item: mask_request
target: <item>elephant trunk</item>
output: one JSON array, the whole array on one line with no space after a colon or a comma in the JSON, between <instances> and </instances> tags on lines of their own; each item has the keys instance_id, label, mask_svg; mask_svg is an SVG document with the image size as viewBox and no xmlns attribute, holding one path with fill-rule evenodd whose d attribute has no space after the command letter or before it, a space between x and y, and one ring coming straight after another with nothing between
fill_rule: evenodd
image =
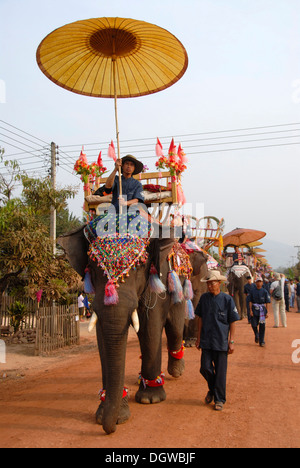
<instances>
[{"instance_id":1,"label":"elephant trunk","mask_svg":"<svg viewBox=\"0 0 300 468\"><path fill-rule=\"evenodd\" d=\"M104 383L106 392L106 396L105 401L102 420L102 424L104 431L108 434L115 432L119 416L123 393L124 383L125 367L126 349L128 334L128 325L124 331L124 328L121 334L112 336L105 331L102 335L104 342L106 365L105 379Z\"/></svg>"}]
</instances>

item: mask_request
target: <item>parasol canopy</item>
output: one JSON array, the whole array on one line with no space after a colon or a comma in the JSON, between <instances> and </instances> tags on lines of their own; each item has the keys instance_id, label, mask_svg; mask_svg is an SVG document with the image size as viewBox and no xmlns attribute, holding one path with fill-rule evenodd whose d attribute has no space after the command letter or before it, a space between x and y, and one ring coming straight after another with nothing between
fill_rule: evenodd
<instances>
[{"instance_id":1,"label":"parasol canopy","mask_svg":"<svg viewBox=\"0 0 300 468\"><path fill-rule=\"evenodd\" d=\"M252 250L254 254L259 253L268 252L264 249L260 248L253 248Z\"/></svg>"},{"instance_id":2,"label":"parasol canopy","mask_svg":"<svg viewBox=\"0 0 300 468\"><path fill-rule=\"evenodd\" d=\"M143 96L161 91L173 85L182 77L188 67L188 58L186 50L178 39L165 29L146 22L127 18L104 17L83 20L68 24L57 29L44 38L37 50L36 56L38 65L44 74L57 85L75 93L93 97L114 98L118 159L121 160L120 151L117 99ZM120 195L122 195L121 170L119 170L119 179Z\"/></svg>"},{"instance_id":3,"label":"parasol canopy","mask_svg":"<svg viewBox=\"0 0 300 468\"><path fill-rule=\"evenodd\" d=\"M231 245L236 246L240 246L254 242L259 240L266 236L265 232L249 229L242 229L238 228L228 233L223 236L224 247Z\"/></svg>"},{"instance_id":4,"label":"parasol canopy","mask_svg":"<svg viewBox=\"0 0 300 468\"><path fill-rule=\"evenodd\" d=\"M108 18L104 17L78 21L58 28L45 37L37 49L37 63L44 74L56 84L72 92L88 96L108 98L126 98L146 95L166 89L175 83L184 75L188 65L188 58L186 50L177 38L165 29L143 21L123 18Z\"/></svg>"}]
</instances>

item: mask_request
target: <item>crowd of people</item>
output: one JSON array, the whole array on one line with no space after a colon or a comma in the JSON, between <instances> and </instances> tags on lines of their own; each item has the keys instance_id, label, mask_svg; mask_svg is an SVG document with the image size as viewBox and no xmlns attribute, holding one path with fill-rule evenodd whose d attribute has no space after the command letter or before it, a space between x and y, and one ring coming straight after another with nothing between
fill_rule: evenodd
<instances>
[{"instance_id":1,"label":"crowd of people","mask_svg":"<svg viewBox=\"0 0 300 468\"><path fill-rule=\"evenodd\" d=\"M234 323L240 319L233 299L230 295L221 292L221 282L227 280L217 272L211 271L206 280L208 288L208 292L202 295L195 313L199 318L198 338L196 344L197 348L202 351L200 372L207 382L208 392L204 400L208 404L214 401L216 411L221 411L226 400L227 357L234 352L235 335L236 329ZM298 277L295 281L286 279L284 275L279 273L275 273L268 277L257 273L253 282L252 277L247 277L247 283L244 288L244 292L247 297L248 320L254 332L255 340L261 347L265 347L266 320L270 312L270 305L272 305L274 317L274 327L279 328L279 318L283 327L287 327L287 312L297 304L297 313L300 313L300 283ZM237 261L241 261L236 251Z\"/></svg>"},{"instance_id":2,"label":"crowd of people","mask_svg":"<svg viewBox=\"0 0 300 468\"><path fill-rule=\"evenodd\" d=\"M268 292L272 304L274 319L274 328L278 328L280 324L279 319L283 327L287 327L287 317L286 313L292 309L297 308L296 313L300 313L300 285L299 278L294 279L287 279L284 274L274 273L268 278L263 275L257 275L255 285L257 285L257 278L260 278L261 287ZM251 276L247 278L247 283L244 288L244 292L247 297L247 311L249 324L251 321L251 310L249 305L250 301L250 292L253 287Z\"/></svg>"}]
</instances>

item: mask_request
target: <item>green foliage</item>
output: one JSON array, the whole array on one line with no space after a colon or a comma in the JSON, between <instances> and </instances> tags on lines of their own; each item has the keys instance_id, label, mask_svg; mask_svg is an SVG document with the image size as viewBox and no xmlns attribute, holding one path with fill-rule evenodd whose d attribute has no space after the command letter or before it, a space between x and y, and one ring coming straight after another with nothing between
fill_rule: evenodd
<instances>
[{"instance_id":1,"label":"green foliage","mask_svg":"<svg viewBox=\"0 0 300 468\"><path fill-rule=\"evenodd\" d=\"M50 209L53 204L58 212L58 223L59 231L58 235L74 229L81 225L80 221L69 213L67 206L67 200L75 195L76 191L69 187L61 189L53 190L50 179L34 179L21 172L18 164L12 161L6 161L11 169L13 181L21 181L23 188L21 198L12 198L11 193L6 192L7 185L11 186L9 180L2 184L0 179L0 224L0 294L8 287L13 288L20 294L20 288L24 289L24 293L33 298L38 290L43 289L43 297L49 300L59 300L68 294L69 289L78 284L78 276L71 268L68 262L63 257L53 257L53 246L49 236L50 216Z\"/></svg>"},{"instance_id":2,"label":"green foliage","mask_svg":"<svg viewBox=\"0 0 300 468\"><path fill-rule=\"evenodd\" d=\"M19 330L21 325L24 321L25 317L28 315L28 311L25 304L23 304L18 301L15 302L15 303L10 306L7 310L8 315L11 317L10 320L10 324L14 329L15 334L18 330Z\"/></svg>"},{"instance_id":3,"label":"green foliage","mask_svg":"<svg viewBox=\"0 0 300 468\"><path fill-rule=\"evenodd\" d=\"M58 212L59 212L67 208L67 200L74 197L77 191L70 187L54 190L52 187L51 179L48 177L42 180L29 177L25 174L22 178L23 189L22 196L25 204L32 207L38 215L49 215L50 209L53 205Z\"/></svg>"},{"instance_id":4,"label":"green foliage","mask_svg":"<svg viewBox=\"0 0 300 468\"><path fill-rule=\"evenodd\" d=\"M21 180L23 172L21 170L19 165L17 161L4 160L4 149L0 149L0 163L3 163L5 170L5 176L2 174L0 174L0 204L5 204L6 202L11 200L13 192L17 183Z\"/></svg>"}]
</instances>

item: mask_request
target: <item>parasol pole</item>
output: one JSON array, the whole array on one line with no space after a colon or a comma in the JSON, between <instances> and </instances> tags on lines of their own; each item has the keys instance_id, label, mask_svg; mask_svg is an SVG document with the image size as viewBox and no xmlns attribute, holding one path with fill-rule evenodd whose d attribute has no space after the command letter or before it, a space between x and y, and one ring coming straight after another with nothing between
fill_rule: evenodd
<instances>
[{"instance_id":1,"label":"parasol pole","mask_svg":"<svg viewBox=\"0 0 300 468\"><path fill-rule=\"evenodd\" d=\"M113 74L114 98L115 115L116 129L117 146L118 154L118 158L119 162L121 160L120 151L119 130L118 119L117 98L116 74L116 64L115 43L115 38L113 38L113 54L112 56ZM122 196L122 179L121 168L119 168L119 195ZM122 214L122 207L121 205L119 206L120 214Z\"/></svg>"}]
</instances>

